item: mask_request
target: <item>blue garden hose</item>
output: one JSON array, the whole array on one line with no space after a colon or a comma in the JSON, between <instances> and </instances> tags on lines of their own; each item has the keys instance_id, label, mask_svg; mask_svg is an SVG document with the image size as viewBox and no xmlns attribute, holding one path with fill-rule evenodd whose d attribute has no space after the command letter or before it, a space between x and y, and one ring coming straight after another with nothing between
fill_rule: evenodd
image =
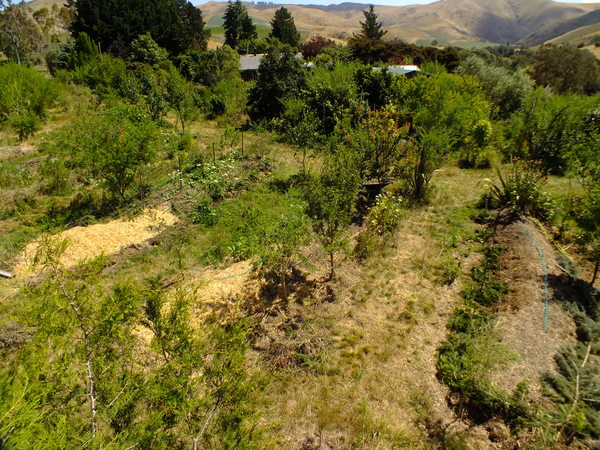
<instances>
[{"instance_id":1,"label":"blue garden hose","mask_svg":"<svg viewBox=\"0 0 600 450\"><path fill-rule=\"evenodd\" d=\"M547 268L543 252L541 248L535 239L523 225L522 223L518 223L537 249L539 254L544 275L545 302L544 331L548 332L549 326L549 294L548 277Z\"/></svg>"}]
</instances>

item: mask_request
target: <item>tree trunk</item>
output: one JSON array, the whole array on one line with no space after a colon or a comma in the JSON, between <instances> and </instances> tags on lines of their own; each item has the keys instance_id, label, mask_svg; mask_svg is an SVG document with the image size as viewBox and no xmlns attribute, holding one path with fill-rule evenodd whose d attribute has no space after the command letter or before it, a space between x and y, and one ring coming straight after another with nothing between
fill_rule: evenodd
<instances>
[{"instance_id":1,"label":"tree trunk","mask_svg":"<svg viewBox=\"0 0 600 450\"><path fill-rule=\"evenodd\" d=\"M13 31L4 31L5 33L9 38L12 46L15 53L16 60L18 65L21 65L20 55L18 49L18 41L16 37L16 33Z\"/></svg>"},{"instance_id":2,"label":"tree trunk","mask_svg":"<svg viewBox=\"0 0 600 450\"><path fill-rule=\"evenodd\" d=\"M335 277L334 266L334 252L332 251L330 251L330 271L329 280L331 281Z\"/></svg>"},{"instance_id":3,"label":"tree trunk","mask_svg":"<svg viewBox=\"0 0 600 450\"><path fill-rule=\"evenodd\" d=\"M594 268L593 275L591 282L590 282L592 286L593 286L597 278L598 273L600 266L600 257L596 259Z\"/></svg>"}]
</instances>

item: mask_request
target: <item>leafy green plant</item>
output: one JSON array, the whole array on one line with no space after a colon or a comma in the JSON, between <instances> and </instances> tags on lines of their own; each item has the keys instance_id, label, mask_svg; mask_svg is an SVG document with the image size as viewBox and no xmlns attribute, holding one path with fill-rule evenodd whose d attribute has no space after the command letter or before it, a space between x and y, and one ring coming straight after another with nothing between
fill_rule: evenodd
<instances>
[{"instance_id":1,"label":"leafy green plant","mask_svg":"<svg viewBox=\"0 0 600 450\"><path fill-rule=\"evenodd\" d=\"M41 125L39 117L32 113L25 113L11 117L8 122L11 127L16 131L18 138L20 142L27 140L31 136L37 131L41 129Z\"/></svg>"},{"instance_id":2,"label":"leafy green plant","mask_svg":"<svg viewBox=\"0 0 600 450\"><path fill-rule=\"evenodd\" d=\"M371 209L366 218L367 227L377 233L381 235L395 231L399 225L405 212L405 201L402 197L389 193L384 193L377 196L376 203Z\"/></svg>"},{"instance_id":3,"label":"leafy green plant","mask_svg":"<svg viewBox=\"0 0 600 450\"><path fill-rule=\"evenodd\" d=\"M524 162L517 160L511 165L511 172L505 176L497 169L498 180L497 184L488 179L489 190L480 201L480 205L484 205L489 208L496 209L507 212L510 216L530 215L541 220L547 220L552 216L553 206L551 199L541 190L540 185L545 179L546 174L541 168L539 162Z\"/></svg>"},{"instance_id":4,"label":"leafy green plant","mask_svg":"<svg viewBox=\"0 0 600 450\"><path fill-rule=\"evenodd\" d=\"M57 155L69 155L69 164L84 171L88 176L101 182L108 197L120 202L126 202L128 190L140 172L141 166L151 160L154 154L154 148L151 144L157 129L149 117L137 107L127 106L119 106L102 112L98 115L83 119L54 133L46 145L51 153Z\"/></svg>"},{"instance_id":5,"label":"leafy green plant","mask_svg":"<svg viewBox=\"0 0 600 450\"><path fill-rule=\"evenodd\" d=\"M196 202L195 208L192 214L192 219L194 223L201 224L208 227L213 226L218 220L218 216L217 211L213 205L212 199L208 196L200 196Z\"/></svg>"},{"instance_id":6,"label":"leafy green plant","mask_svg":"<svg viewBox=\"0 0 600 450\"><path fill-rule=\"evenodd\" d=\"M40 128L40 124L45 120L47 111L55 102L59 95L59 84L52 80L47 80L32 68L11 64L0 65L0 84L2 88L0 92L0 126L7 122L16 130L20 140L24 140Z\"/></svg>"},{"instance_id":7,"label":"leafy green plant","mask_svg":"<svg viewBox=\"0 0 600 450\"><path fill-rule=\"evenodd\" d=\"M226 149L232 149L236 147L240 143L241 139L241 132L233 127L227 127L220 138L219 142L221 148Z\"/></svg>"},{"instance_id":8,"label":"leafy green plant","mask_svg":"<svg viewBox=\"0 0 600 450\"><path fill-rule=\"evenodd\" d=\"M56 158L50 158L40 165L39 171L42 180L40 188L40 192L47 194L56 194L61 195L69 192L72 186L70 182L70 172L63 160Z\"/></svg>"},{"instance_id":9,"label":"leafy green plant","mask_svg":"<svg viewBox=\"0 0 600 450\"><path fill-rule=\"evenodd\" d=\"M359 178L355 160L350 153L342 155L340 151L328 160L319 178L313 180L305 187L305 195L307 202L307 214L311 218L313 226L330 258L330 280L335 276L334 258L335 252L341 249L345 243L343 237L345 229L350 223L355 206L359 183Z\"/></svg>"},{"instance_id":10,"label":"leafy green plant","mask_svg":"<svg viewBox=\"0 0 600 450\"><path fill-rule=\"evenodd\" d=\"M462 151L462 155L459 161L459 166L469 168L476 167L478 162L480 153L482 152L489 143L492 136L492 125L490 121L482 119L475 123L472 128L471 134L467 138Z\"/></svg>"},{"instance_id":11,"label":"leafy green plant","mask_svg":"<svg viewBox=\"0 0 600 450\"><path fill-rule=\"evenodd\" d=\"M259 240L260 273L266 278L273 278L278 287L283 298L287 299L289 293L288 282L293 273L296 264L300 256L299 251L300 247L307 242L308 219L304 213L304 205L298 203L288 208L287 215L279 217L267 224L267 228L263 230L262 235Z\"/></svg>"}]
</instances>

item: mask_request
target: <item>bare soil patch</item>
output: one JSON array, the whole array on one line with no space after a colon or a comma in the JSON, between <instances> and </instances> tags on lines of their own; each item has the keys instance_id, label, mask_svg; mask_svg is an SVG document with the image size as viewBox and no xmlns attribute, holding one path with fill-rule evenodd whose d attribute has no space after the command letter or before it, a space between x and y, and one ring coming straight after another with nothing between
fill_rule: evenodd
<instances>
[{"instance_id":1,"label":"bare soil patch","mask_svg":"<svg viewBox=\"0 0 600 450\"><path fill-rule=\"evenodd\" d=\"M16 146L0 147L0 161L1 161L17 157L31 154L35 152L35 148L31 145L27 144L23 144Z\"/></svg>"}]
</instances>

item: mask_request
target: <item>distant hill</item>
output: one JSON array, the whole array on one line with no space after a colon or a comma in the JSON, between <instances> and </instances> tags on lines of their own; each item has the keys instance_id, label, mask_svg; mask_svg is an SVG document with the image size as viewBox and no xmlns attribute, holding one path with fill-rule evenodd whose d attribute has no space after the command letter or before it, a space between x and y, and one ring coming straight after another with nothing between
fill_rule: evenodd
<instances>
[{"instance_id":1,"label":"distant hill","mask_svg":"<svg viewBox=\"0 0 600 450\"><path fill-rule=\"evenodd\" d=\"M600 4L583 4L559 3L548 0L444 0L425 5L418 5L398 7L394 6L376 6L375 10L389 32L387 36L401 38L411 42L428 43L435 40L442 44L489 42L502 43L508 42L515 43L538 30L552 27L569 20L576 19L600 8ZM350 37L360 29L359 21L363 20L362 10L367 8L367 4L344 3L339 5L322 6L318 5L285 5L294 16L297 27L313 33L318 33L344 39ZM275 10L282 5L245 3L251 16L263 20L270 20ZM225 11L226 3L212 1L199 6L207 17L219 16Z\"/></svg>"},{"instance_id":2,"label":"distant hill","mask_svg":"<svg viewBox=\"0 0 600 450\"><path fill-rule=\"evenodd\" d=\"M398 38L427 45L434 40L443 45L485 45L489 43L541 43L583 26L588 26L599 21L600 13L600 3L561 3L550 0L443 0L425 5L401 6L376 6L375 10L388 32L387 38ZM317 33L340 39L347 39L360 30L359 22L364 19L362 12L369 5L365 3L344 3L337 5L285 5L293 15L297 26L304 36ZM212 30L215 42L222 41L221 17L228 3L212 1L199 5ZM245 3L250 15L260 27L263 35L266 31L276 9L283 5L267 3ZM53 4L52 0L35 0L28 5L34 9Z\"/></svg>"},{"instance_id":3,"label":"distant hill","mask_svg":"<svg viewBox=\"0 0 600 450\"><path fill-rule=\"evenodd\" d=\"M588 34L600 31L600 10L595 10L584 15L560 22L551 26L540 29L531 34L521 41L527 45L539 45L556 39L564 35L570 34L575 38L577 34Z\"/></svg>"}]
</instances>

